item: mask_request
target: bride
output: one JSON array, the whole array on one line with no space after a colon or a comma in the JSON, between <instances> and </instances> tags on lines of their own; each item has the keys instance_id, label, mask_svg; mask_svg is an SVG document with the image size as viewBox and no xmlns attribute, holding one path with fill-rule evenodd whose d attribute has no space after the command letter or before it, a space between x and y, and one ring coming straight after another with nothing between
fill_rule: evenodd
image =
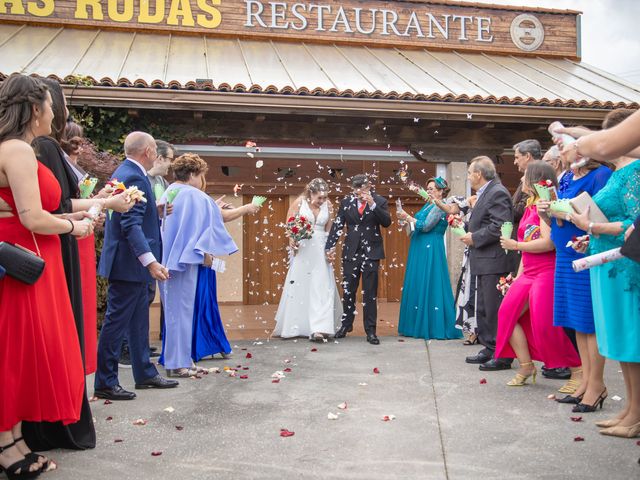
<instances>
[{"instance_id":1,"label":"bride","mask_svg":"<svg viewBox=\"0 0 640 480\"><path fill-rule=\"evenodd\" d=\"M333 208L328 198L329 187L323 179L315 178L307 185L302 195L293 202L287 214L287 219L299 215L307 218L313 226L313 238L300 240L299 245L290 238L290 248L293 253L276 316L276 325L273 335L287 338L305 336L314 341L323 341L327 335L333 335L342 315L342 307L335 280L332 264L327 261L325 254L325 244L333 222Z\"/></svg>"}]
</instances>

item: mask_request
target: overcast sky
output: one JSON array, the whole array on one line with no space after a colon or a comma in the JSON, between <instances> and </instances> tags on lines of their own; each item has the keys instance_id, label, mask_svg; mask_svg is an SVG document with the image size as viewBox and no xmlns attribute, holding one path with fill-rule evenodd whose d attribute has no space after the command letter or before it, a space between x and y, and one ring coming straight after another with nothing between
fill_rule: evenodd
<instances>
[{"instance_id":1,"label":"overcast sky","mask_svg":"<svg viewBox=\"0 0 640 480\"><path fill-rule=\"evenodd\" d=\"M582 61L622 77L636 84L640 84L640 0L485 0L479 0L485 3L502 4L561 9L568 9L582 11Z\"/></svg>"}]
</instances>

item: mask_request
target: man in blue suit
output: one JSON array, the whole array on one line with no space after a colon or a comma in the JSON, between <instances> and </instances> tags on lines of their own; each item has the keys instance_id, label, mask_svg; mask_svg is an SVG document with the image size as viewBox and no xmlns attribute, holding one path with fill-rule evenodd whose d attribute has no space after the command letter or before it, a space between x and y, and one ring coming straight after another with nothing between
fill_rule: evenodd
<instances>
[{"instance_id":1,"label":"man in blue suit","mask_svg":"<svg viewBox=\"0 0 640 480\"><path fill-rule=\"evenodd\" d=\"M126 159L115 171L112 178L116 178L128 187L135 186L144 193L147 202L139 202L129 212L122 214L115 212L106 220L104 242L98 273L109 280L107 309L98 344L98 366L95 378L95 397L113 400L133 400L137 394L125 390L118 384L118 361L123 339L127 335L136 389L151 388L170 388L178 386L178 382L161 377L149 358L149 310L148 299L149 285L157 280L162 282L168 278L168 270L157 261L161 258L161 238L158 212L152 188L146 173L152 166L157 156L156 145L152 136L142 132L133 132L127 136L124 144Z\"/></svg>"}]
</instances>

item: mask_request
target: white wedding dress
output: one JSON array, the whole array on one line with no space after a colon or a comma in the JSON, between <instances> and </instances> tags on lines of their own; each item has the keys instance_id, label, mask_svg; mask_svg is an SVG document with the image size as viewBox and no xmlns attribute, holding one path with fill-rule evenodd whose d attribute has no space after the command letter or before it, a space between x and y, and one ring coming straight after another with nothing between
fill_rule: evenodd
<instances>
[{"instance_id":1,"label":"white wedding dress","mask_svg":"<svg viewBox=\"0 0 640 480\"><path fill-rule=\"evenodd\" d=\"M341 321L342 305L336 284L332 264L326 261L325 246L329 234L324 230L329 220L329 210L326 202L321 206L318 217L314 219L314 215L307 201L302 199L299 215L309 218L313 226L313 238L301 240L296 255L292 257L276 315L276 325L273 335L285 338L304 336L308 337L315 333L333 335Z\"/></svg>"}]
</instances>

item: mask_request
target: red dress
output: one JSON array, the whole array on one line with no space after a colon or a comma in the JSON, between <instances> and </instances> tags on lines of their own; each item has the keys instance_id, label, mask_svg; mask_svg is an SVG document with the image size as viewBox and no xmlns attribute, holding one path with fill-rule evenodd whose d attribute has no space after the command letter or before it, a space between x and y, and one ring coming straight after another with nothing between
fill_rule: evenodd
<instances>
[{"instance_id":1,"label":"red dress","mask_svg":"<svg viewBox=\"0 0 640 480\"><path fill-rule=\"evenodd\" d=\"M0 240L20 245L35 252L39 251L46 264L43 274L35 284L29 286L6 275L0 282L0 382L2 393L0 404L0 431L7 431L20 421L62 421L63 425L79 421L84 387L84 373L80 349L61 258L60 241L58 235L35 235L37 247L30 232L22 226L16 211L13 197L9 187L2 187L0 191L0 197L12 207L13 217L0 218ZM59 183L49 169L38 162L38 179L43 210L52 211L58 207L61 194Z\"/></svg>"},{"instance_id":2,"label":"red dress","mask_svg":"<svg viewBox=\"0 0 640 480\"><path fill-rule=\"evenodd\" d=\"M77 240L80 263L80 269L82 289L83 317L84 328L85 374L88 375L95 373L97 366L97 296L96 273L95 236L91 235Z\"/></svg>"}]
</instances>

